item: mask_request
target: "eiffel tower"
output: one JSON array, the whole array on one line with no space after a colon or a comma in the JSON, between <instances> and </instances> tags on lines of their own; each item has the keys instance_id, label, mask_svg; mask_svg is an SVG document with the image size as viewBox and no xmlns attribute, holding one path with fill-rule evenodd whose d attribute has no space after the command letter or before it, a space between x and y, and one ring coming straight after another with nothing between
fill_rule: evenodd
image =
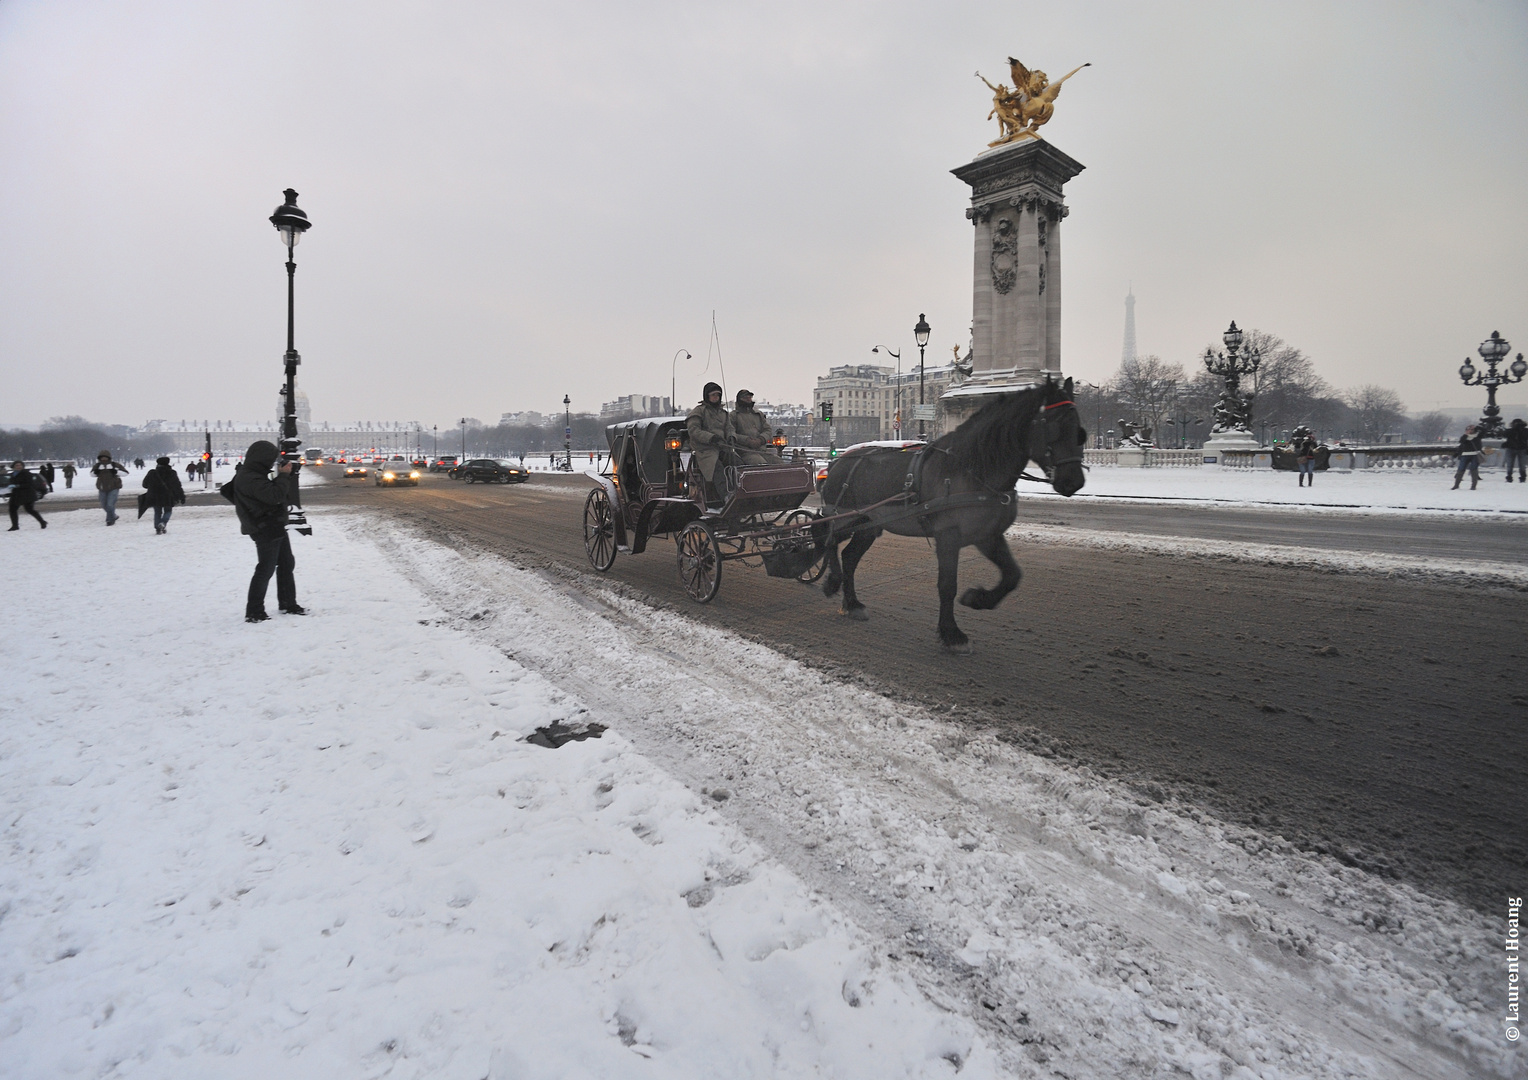
<instances>
[{"instance_id":1,"label":"eiffel tower","mask_svg":"<svg viewBox=\"0 0 1528 1080\"><path fill-rule=\"evenodd\" d=\"M1125 300L1126 314L1122 354L1122 363L1128 363L1136 359L1136 333L1134 307L1135 301L1132 288Z\"/></svg>"}]
</instances>

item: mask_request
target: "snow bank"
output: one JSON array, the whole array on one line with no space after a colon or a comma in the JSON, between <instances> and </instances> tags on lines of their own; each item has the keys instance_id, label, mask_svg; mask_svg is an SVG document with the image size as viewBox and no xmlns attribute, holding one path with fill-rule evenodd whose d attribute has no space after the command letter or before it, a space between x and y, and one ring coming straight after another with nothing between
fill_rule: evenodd
<instances>
[{"instance_id":1,"label":"snow bank","mask_svg":"<svg viewBox=\"0 0 1528 1080\"><path fill-rule=\"evenodd\" d=\"M250 627L241 617L252 548L223 507L178 510L167 535L101 530L90 511L55 515L51 529L8 536L7 562L83 566L6 613L11 666L0 743L4 849L0 881L0 1074L10 1077L106 1076L221 1077L925 1076L992 1075L991 1057L971 1023L930 1006L906 976L887 968L857 929L718 817L716 800L699 797L656 769L614 731L551 751L522 740L540 726L588 719L577 701L484 643L436 625L442 613L409 584L407 567L328 515L297 545L300 598L314 613Z\"/></svg>"}]
</instances>

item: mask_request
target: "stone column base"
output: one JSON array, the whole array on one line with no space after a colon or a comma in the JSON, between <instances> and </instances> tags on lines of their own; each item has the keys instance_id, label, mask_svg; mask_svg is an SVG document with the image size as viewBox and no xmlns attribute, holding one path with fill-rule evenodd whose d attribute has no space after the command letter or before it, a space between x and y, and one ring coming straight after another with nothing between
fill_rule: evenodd
<instances>
[{"instance_id":1,"label":"stone column base","mask_svg":"<svg viewBox=\"0 0 1528 1080\"><path fill-rule=\"evenodd\" d=\"M930 441L957 428L983 407L1002 395L1035 388L1043 383L1032 378L1014 379L1011 373L978 375L945 392L938 402L938 418L930 427ZM904 432L909 431L909 425L904 421Z\"/></svg>"},{"instance_id":2,"label":"stone column base","mask_svg":"<svg viewBox=\"0 0 1528 1080\"><path fill-rule=\"evenodd\" d=\"M1250 432L1233 430L1213 433L1203 447L1204 464L1223 465L1222 454L1226 451L1256 451L1261 449L1259 442Z\"/></svg>"}]
</instances>

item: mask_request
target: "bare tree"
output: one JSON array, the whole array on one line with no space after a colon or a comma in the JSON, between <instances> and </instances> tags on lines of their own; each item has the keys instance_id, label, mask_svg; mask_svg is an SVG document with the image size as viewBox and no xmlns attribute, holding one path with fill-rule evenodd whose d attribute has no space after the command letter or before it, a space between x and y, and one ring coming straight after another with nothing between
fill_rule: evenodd
<instances>
[{"instance_id":1,"label":"bare tree","mask_svg":"<svg viewBox=\"0 0 1528 1080\"><path fill-rule=\"evenodd\" d=\"M1351 419L1357 437L1369 443L1377 443L1387 434L1396 430L1405 416L1404 403L1395 391L1371 383L1346 391L1344 399L1352 413Z\"/></svg>"},{"instance_id":2,"label":"bare tree","mask_svg":"<svg viewBox=\"0 0 1528 1080\"><path fill-rule=\"evenodd\" d=\"M1452 418L1443 412L1430 411L1408 419L1407 425L1413 438L1420 443L1435 443L1443 441L1453 424Z\"/></svg>"},{"instance_id":3,"label":"bare tree","mask_svg":"<svg viewBox=\"0 0 1528 1080\"><path fill-rule=\"evenodd\" d=\"M1155 355L1145 355L1123 362L1107 388L1124 408L1134 413L1134 417L1127 415L1123 419L1136 420L1151 427L1154 435L1160 431L1161 421L1176 400L1185 379L1182 365L1168 364Z\"/></svg>"},{"instance_id":4,"label":"bare tree","mask_svg":"<svg viewBox=\"0 0 1528 1080\"><path fill-rule=\"evenodd\" d=\"M1261 363L1251 379L1251 389L1254 394L1254 421L1277 431L1289 430L1300 424L1315 424L1320 400L1331 395L1331 388L1316 371L1313 360L1296 347L1274 334L1256 329L1245 331L1243 347L1256 349L1261 354Z\"/></svg>"}]
</instances>

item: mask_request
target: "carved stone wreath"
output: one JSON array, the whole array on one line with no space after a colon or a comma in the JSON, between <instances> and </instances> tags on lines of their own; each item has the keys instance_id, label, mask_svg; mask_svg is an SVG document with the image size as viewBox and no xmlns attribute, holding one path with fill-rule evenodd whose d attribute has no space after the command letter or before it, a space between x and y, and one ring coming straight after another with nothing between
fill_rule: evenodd
<instances>
[{"instance_id":1,"label":"carved stone wreath","mask_svg":"<svg viewBox=\"0 0 1528 1080\"><path fill-rule=\"evenodd\" d=\"M1017 275L1017 250L1018 242L1017 233L1011 220L1005 217L1000 218L994 230L991 253L991 271L993 288L1000 294L1006 294L1015 286Z\"/></svg>"}]
</instances>

